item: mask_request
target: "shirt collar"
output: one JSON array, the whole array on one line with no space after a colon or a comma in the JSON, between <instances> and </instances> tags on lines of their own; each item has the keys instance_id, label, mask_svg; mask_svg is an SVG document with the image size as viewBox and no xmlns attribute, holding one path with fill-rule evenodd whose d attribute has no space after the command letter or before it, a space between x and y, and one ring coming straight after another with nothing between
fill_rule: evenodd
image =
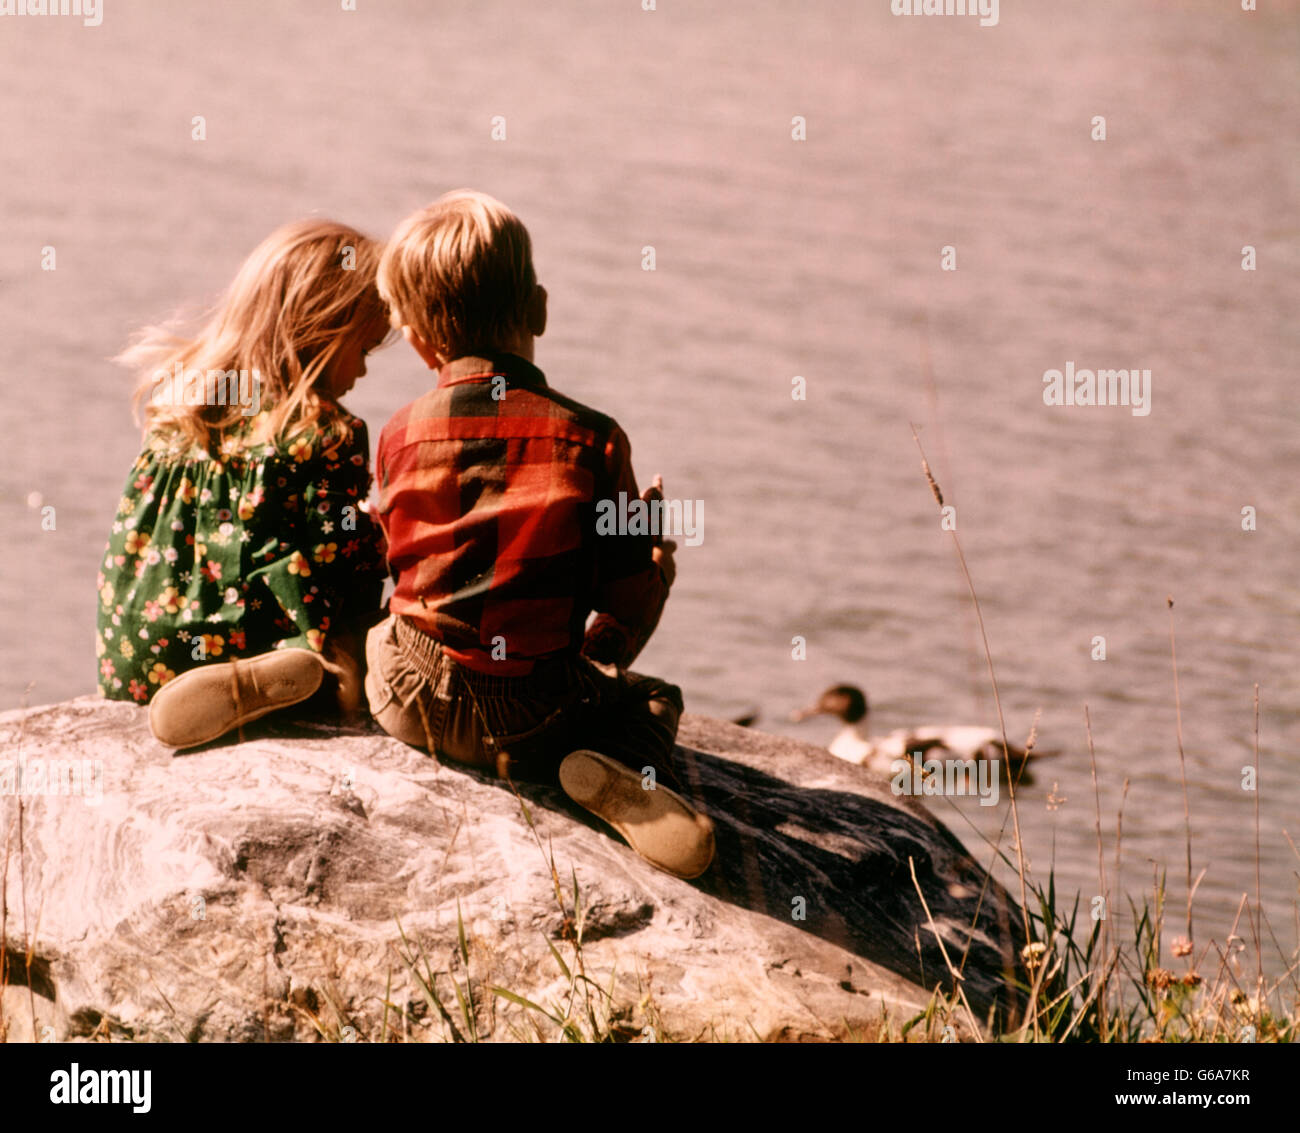
<instances>
[{"instance_id":1,"label":"shirt collar","mask_svg":"<svg viewBox=\"0 0 1300 1133\"><path fill-rule=\"evenodd\" d=\"M438 388L474 381L482 381L495 376L506 376L509 385L522 386L546 387L547 383L542 371L521 356L502 352L484 356L472 355L463 356L445 364L439 369L437 384Z\"/></svg>"}]
</instances>

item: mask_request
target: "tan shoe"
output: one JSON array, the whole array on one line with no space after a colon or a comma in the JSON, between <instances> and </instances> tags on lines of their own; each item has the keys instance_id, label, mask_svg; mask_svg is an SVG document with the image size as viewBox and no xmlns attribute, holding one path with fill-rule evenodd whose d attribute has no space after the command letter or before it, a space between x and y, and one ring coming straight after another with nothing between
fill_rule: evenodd
<instances>
[{"instance_id":1,"label":"tan shoe","mask_svg":"<svg viewBox=\"0 0 1300 1133\"><path fill-rule=\"evenodd\" d=\"M186 748L204 744L273 711L302 702L318 691L326 671L318 655L305 649L286 649L273 651L244 660L206 665L185 673L163 685L150 704L150 726L155 738L171 748Z\"/></svg>"},{"instance_id":2,"label":"tan shoe","mask_svg":"<svg viewBox=\"0 0 1300 1133\"><path fill-rule=\"evenodd\" d=\"M715 852L714 824L672 789L658 784L647 790L640 774L605 755L585 749L568 754L559 767L559 777L562 788L571 799L613 827L637 853L653 865L680 878L689 879L702 875L711 863Z\"/></svg>"}]
</instances>

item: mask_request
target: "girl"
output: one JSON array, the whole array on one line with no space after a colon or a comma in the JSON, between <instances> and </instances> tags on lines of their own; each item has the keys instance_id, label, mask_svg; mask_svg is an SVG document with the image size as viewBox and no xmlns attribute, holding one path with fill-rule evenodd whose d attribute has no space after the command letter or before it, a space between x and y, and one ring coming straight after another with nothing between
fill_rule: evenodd
<instances>
[{"instance_id":1,"label":"girl","mask_svg":"<svg viewBox=\"0 0 1300 1133\"><path fill-rule=\"evenodd\" d=\"M304 701L326 683L346 709L358 703L359 669L339 631L375 618L385 572L383 535L364 509L370 483L367 430L338 401L365 372L365 355L388 337L387 311L374 286L382 246L341 224L306 219L275 231L248 257L203 329L191 339L149 327L118 360L142 375L136 403L146 402L143 449L128 477L100 573L97 654L102 695L151 704L150 724L158 740L175 748L204 743L275 709Z\"/></svg>"}]
</instances>

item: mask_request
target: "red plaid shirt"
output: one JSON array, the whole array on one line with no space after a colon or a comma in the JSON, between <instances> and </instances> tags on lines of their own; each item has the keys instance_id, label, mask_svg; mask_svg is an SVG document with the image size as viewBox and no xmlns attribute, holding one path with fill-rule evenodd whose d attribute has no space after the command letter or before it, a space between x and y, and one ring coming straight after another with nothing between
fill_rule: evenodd
<instances>
[{"instance_id":1,"label":"red plaid shirt","mask_svg":"<svg viewBox=\"0 0 1300 1133\"><path fill-rule=\"evenodd\" d=\"M627 436L614 420L550 389L541 371L519 356L505 354L489 358L464 357L441 367L436 387L397 413L381 434L375 466L380 498L377 514L388 538L390 567L397 583L388 608L441 642L449 657L475 670L506 676L527 674L538 660L581 650L599 661L627 666L656 626L669 587L653 556L650 535L596 535L596 503L602 499L638 498ZM586 620L593 609L601 615L586 634Z\"/></svg>"}]
</instances>

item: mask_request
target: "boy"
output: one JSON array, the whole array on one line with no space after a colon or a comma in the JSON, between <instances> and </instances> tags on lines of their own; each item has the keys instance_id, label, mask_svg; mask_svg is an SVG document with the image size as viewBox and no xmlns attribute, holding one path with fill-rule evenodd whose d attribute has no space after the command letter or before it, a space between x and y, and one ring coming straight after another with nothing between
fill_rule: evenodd
<instances>
[{"instance_id":1,"label":"boy","mask_svg":"<svg viewBox=\"0 0 1300 1133\"><path fill-rule=\"evenodd\" d=\"M657 625L674 573L673 546L648 535L597 535L597 503L638 496L626 436L612 419L555 392L532 362L534 340L547 326L546 291L537 284L527 229L503 204L479 192L448 193L398 226L380 264L378 286L406 340L437 377L436 387L395 415L381 435L375 468L380 494L377 515L389 539L389 564L396 581L387 619L368 635L366 690L374 717L392 736L450 759L496 770L499 775L558 782L572 799L613 826L649 862L680 877L698 877L713 860L713 825L680 795L671 757L683 700L676 686L626 671ZM656 498L658 484L640 498Z\"/></svg>"}]
</instances>

